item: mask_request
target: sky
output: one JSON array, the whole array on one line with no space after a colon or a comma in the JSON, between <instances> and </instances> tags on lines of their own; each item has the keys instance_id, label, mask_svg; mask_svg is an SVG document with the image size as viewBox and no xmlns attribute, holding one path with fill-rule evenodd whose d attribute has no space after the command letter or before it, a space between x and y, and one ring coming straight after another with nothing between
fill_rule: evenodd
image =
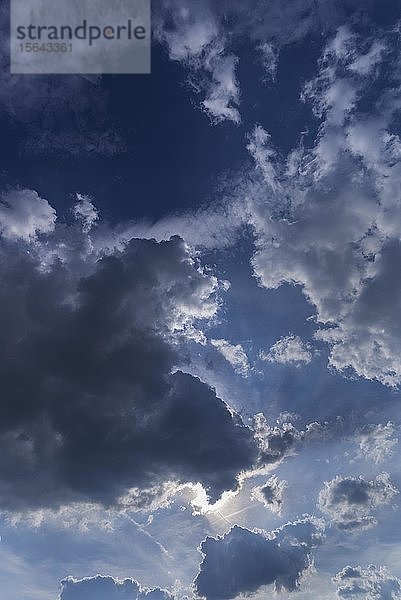
<instances>
[{"instance_id":1,"label":"sky","mask_svg":"<svg viewBox=\"0 0 401 600\"><path fill-rule=\"evenodd\" d=\"M152 0L152 70L150 75L10 75L8 6L0 7L0 390L0 596L2 600L227 600L235 598L321 600L401 600L401 128L401 9L395 0L290 0Z\"/></svg>"}]
</instances>

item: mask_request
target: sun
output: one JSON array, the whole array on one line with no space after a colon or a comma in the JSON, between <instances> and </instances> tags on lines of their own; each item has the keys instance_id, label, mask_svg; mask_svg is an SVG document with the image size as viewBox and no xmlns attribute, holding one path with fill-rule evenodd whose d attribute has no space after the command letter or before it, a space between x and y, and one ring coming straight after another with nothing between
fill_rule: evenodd
<instances>
[{"instance_id":1,"label":"sun","mask_svg":"<svg viewBox=\"0 0 401 600\"><path fill-rule=\"evenodd\" d=\"M194 514L198 514L205 515L213 513L219 513L224 508L226 504L238 494L238 491L224 491L221 498L214 503L209 503L206 491L202 484L198 483L190 486L191 490L194 494L190 502L190 503L194 510Z\"/></svg>"}]
</instances>

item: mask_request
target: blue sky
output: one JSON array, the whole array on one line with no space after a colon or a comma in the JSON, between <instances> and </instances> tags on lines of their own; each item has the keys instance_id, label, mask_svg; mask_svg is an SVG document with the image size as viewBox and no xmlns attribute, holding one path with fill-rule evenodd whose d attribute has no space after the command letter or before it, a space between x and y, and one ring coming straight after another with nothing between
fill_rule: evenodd
<instances>
[{"instance_id":1,"label":"blue sky","mask_svg":"<svg viewBox=\"0 0 401 600\"><path fill-rule=\"evenodd\" d=\"M5 600L219 600L245 598L393 600L401 597L400 460L401 308L401 195L400 84L401 14L397 3L350 0L271 2L256 0L154 0L153 7L152 75L56 76L9 75L8 68L8 14L2 9L0 96L0 276L0 371L2 418L0 428L0 597Z\"/></svg>"}]
</instances>

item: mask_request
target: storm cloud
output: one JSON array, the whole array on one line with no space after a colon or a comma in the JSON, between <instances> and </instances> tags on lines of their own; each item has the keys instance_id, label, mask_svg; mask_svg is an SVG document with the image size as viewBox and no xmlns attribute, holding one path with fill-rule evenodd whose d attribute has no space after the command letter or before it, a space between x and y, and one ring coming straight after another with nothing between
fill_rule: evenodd
<instances>
[{"instance_id":1,"label":"storm cloud","mask_svg":"<svg viewBox=\"0 0 401 600\"><path fill-rule=\"evenodd\" d=\"M77 237L88 238L87 226L74 225L53 233L47 226L38 233L35 220L27 235L3 238L0 249L0 268L2 287L0 292L2 417L0 432L0 502L3 509L53 505L80 500L113 503L132 487L152 488L166 481L202 483L214 501L223 491L236 488L239 472L250 468L256 459L258 448L251 431L216 395L214 390L196 378L177 369L182 360L177 352L182 336L193 330L195 320L211 317L217 309L217 279L204 273L182 240L176 237L167 242L133 239L121 249L95 256L88 254L91 244L81 242L81 255L65 252L57 257L58 247L67 246ZM35 197L42 211L47 202ZM54 240L64 234L63 244Z\"/></svg>"}]
</instances>

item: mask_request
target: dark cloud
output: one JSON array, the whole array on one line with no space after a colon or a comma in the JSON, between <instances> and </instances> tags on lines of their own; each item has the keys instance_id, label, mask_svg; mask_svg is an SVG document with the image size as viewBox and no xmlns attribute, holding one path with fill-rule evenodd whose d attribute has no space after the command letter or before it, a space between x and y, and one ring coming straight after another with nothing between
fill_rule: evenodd
<instances>
[{"instance_id":1,"label":"dark cloud","mask_svg":"<svg viewBox=\"0 0 401 600\"><path fill-rule=\"evenodd\" d=\"M173 596L168 592L159 588L151 589L143 589L138 582L132 579L127 579L120 581L108 576L96 575L98 576L79 579L69 577L61 582L61 590L59 600L173 600Z\"/></svg>"},{"instance_id":2,"label":"dark cloud","mask_svg":"<svg viewBox=\"0 0 401 600\"><path fill-rule=\"evenodd\" d=\"M191 319L209 315L215 280L202 272L180 238L165 242L133 240L121 251L92 262L84 256L64 263L59 260L41 267L40 260L50 243L49 239L29 243L4 241L0 249L0 271L2 282L0 293L0 370L2 419L0 429L0 504L4 510L44 505L52 506L72 500L86 500L113 503L131 487L153 488L168 480L183 482L200 482L207 488L212 500L216 500L224 490L237 488L237 474L253 465L257 455L257 446L250 429L217 398L214 390L196 378L174 370L181 361L177 344L172 341L172 333Z\"/></svg>"},{"instance_id":3,"label":"dark cloud","mask_svg":"<svg viewBox=\"0 0 401 600\"><path fill-rule=\"evenodd\" d=\"M377 524L376 518L370 513L379 507L389 503L398 491L391 482L388 474L384 473L371 480L366 480L361 477L344 477L338 476L325 484L319 495L318 504L321 511L328 515L334 525L343 530L361 530Z\"/></svg>"},{"instance_id":4,"label":"dark cloud","mask_svg":"<svg viewBox=\"0 0 401 600\"><path fill-rule=\"evenodd\" d=\"M241 593L248 594L255 592L262 586L273 585L277 591L285 590L290 592L298 589L300 577L310 567L312 559L310 551L312 546L320 543L321 536L320 523L307 519L288 524L269 534L254 532L235 525L228 533L216 538L207 537L200 547L204 557L200 567L200 571L194 583L197 593L209 600L233 599Z\"/></svg>"}]
</instances>

